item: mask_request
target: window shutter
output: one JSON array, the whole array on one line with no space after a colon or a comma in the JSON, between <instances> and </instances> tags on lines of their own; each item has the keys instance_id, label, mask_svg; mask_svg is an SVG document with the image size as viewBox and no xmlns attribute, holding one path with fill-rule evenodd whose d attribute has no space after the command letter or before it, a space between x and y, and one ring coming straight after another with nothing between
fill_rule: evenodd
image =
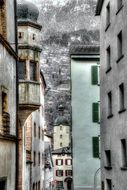
<instances>
[{"instance_id":1,"label":"window shutter","mask_svg":"<svg viewBox=\"0 0 127 190\"><path fill-rule=\"evenodd\" d=\"M63 159L61 159L61 165L63 165Z\"/></svg>"},{"instance_id":2,"label":"window shutter","mask_svg":"<svg viewBox=\"0 0 127 190\"><path fill-rule=\"evenodd\" d=\"M92 138L93 150L93 157L95 158L99 158L99 137L94 137Z\"/></svg>"},{"instance_id":3,"label":"window shutter","mask_svg":"<svg viewBox=\"0 0 127 190\"><path fill-rule=\"evenodd\" d=\"M66 158L65 163L65 165L69 165L67 163L68 160Z\"/></svg>"},{"instance_id":4,"label":"window shutter","mask_svg":"<svg viewBox=\"0 0 127 190\"><path fill-rule=\"evenodd\" d=\"M56 165L58 165L58 160L56 158Z\"/></svg>"},{"instance_id":5,"label":"window shutter","mask_svg":"<svg viewBox=\"0 0 127 190\"><path fill-rule=\"evenodd\" d=\"M58 173L56 169L56 176L58 176Z\"/></svg>"},{"instance_id":6,"label":"window shutter","mask_svg":"<svg viewBox=\"0 0 127 190\"><path fill-rule=\"evenodd\" d=\"M67 176L67 169L65 172L65 176Z\"/></svg>"},{"instance_id":7,"label":"window shutter","mask_svg":"<svg viewBox=\"0 0 127 190\"><path fill-rule=\"evenodd\" d=\"M93 103L92 108L92 113L93 111L92 116L93 118L93 122L98 123L99 121L99 104L97 103Z\"/></svg>"},{"instance_id":8,"label":"window shutter","mask_svg":"<svg viewBox=\"0 0 127 190\"><path fill-rule=\"evenodd\" d=\"M98 83L98 66L92 66L91 69L91 76L92 82L91 80L92 84L93 85L97 85Z\"/></svg>"}]
</instances>

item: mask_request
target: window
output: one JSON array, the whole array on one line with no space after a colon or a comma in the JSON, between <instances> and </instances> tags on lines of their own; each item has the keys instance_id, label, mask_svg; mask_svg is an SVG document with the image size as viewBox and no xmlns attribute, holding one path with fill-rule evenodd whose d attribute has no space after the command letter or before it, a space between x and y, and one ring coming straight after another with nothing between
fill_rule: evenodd
<instances>
[{"instance_id":1,"label":"window","mask_svg":"<svg viewBox=\"0 0 127 190\"><path fill-rule=\"evenodd\" d=\"M36 123L34 123L34 137L36 137Z\"/></svg>"},{"instance_id":2,"label":"window","mask_svg":"<svg viewBox=\"0 0 127 190\"><path fill-rule=\"evenodd\" d=\"M63 170L56 170L56 176L60 177L63 176Z\"/></svg>"},{"instance_id":3,"label":"window","mask_svg":"<svg viewBox=\"0 0 127 190\"><path fill-rule=\"evenodd\" d=\"M123 167L127 167L127 152L126 139L122 139L121 142L122 158L122 165Z\"/></svg>"},{"instance_id":4,"label":"window","mask_svg":"<svg viewBox=\"0 0 127 190\"><path fill-rule=\"evenodd\" d=\"M110 150L106 150L105 153L106 160L106 164L105 168L111 168L111 151Z\"/></svg>"},{"instance_id":5,"label":"window","mask_svg":"<svg viewBox=\"0 0 127 190\"><path fill-rule=\"evenodd\" d=\"M110 25L110 4L109 2L106 8L106 31Z\"/></svg>"},{"instance_id":6,"label":"window","mask_svg":"<svg viewBox=\"0 0 127 190\"><path fill-rule=\"evenodd\" d=\"M105 190L104 181L102 181L101 186L102 190Z\"/></svg>"},{"instance_id":7,"label":"window","mask_svg":"<svg viewBox=\"0 0 127 190\"><path fill-rule=\"evenodd\" d=\"M38 183L38 190L40 190L40 180Z\"/></svg>"},{"instance_id":8,"label":"window","mask_svg":"<svg viewBox=\"0 0 127 190\"><path fill-rule=\"evenodd\" d=\"M24 80L25 79L26 65L25 61L19 61L18 64L18 77L21 81L21 79Z\"/></svg>"},{"instance_id":9,"label":"window","mask_svg":"<svg viewBox=\"0 0 127 190\"><path fill-rule=\"evenodd\" d=\"M63 181L57 181L57 187L63 187Z\"/></svg>"},{"instance_id":10,"label":"window","mask_svg":"<svg viewBox=\"0 0 127 190\"><path fill-rule=\"evenodd\" d=\"M91 67L91 81L92 85L98 85L98 67L99 66L95 65Z\"/></svg>"},{"instance_id":11,"label":"window","mask_svg":"<svg viewBox=\"0 0 127 190\"><path fill-rule=\"evenodd\" d=\"M60 146L61 147L63 147L63 143L61 141Z\"/></svg>"},{"instance_id":12,"label":"window","mask_svg":"<svg viewBox=\"0 0 127 190\"><path fill-rule=\"evenodd\" d=\"M107 190L112 190L112 183L111 179L106 179L106 184Z\"/></svg>"},{"instance_id":13,"label":"window","mask_svg":"<svg viewBox=\"0 0 127 190\"><path fill-rule=\"evenodd\" d=\"M117 0L117 8L118 12L122 7L123 3L123 0Z\"/></svg>"},{"instance_id":14,"label":"window","mask_svg":"<svg viewBox=\"0 0 127 190\"><path fill-rule=\"evenodd\" d=\"M38 165L40 165L40 151L38 154Z\"/></svg>"},{"instance_id":15,"label":"window","mask_svg":"<svg viewBox=\"0 0 127 190\"><path fill-rule=\"evenodd\" d=\"M72 176L72 170L66 170L65 173L66 176Z\"/></svg>"},{"instance_id":16,"label":"window","mask_svg":"<svg viewBox=\"0 0 127 190\"><path fill-rule=\"evenodd\" d=\"M62 125L60 125L60 130L62 130Z\"/></svg>"},{"instance_id":17,"label":"window","mask_svg":"<svg viewBox=\"0 0 127 190\"><path fill-rule=\"evenodd\" d=\"M123 56L122 47L122 31L120 31L120 32L117 36L117 50L118 58L117 63L120 61Z\"/></svg>"},{"instance_id":18,"label":"window","mask_svg":"<svg viewBox=\"0 0 127 190\"><path fill-rule=\"evenodd\" d=\"M110 46L109 46L106 51L107 55L107 70L108 72L111 68L111 51Z\"/></svg>"},{"instance_id":19,"label":"window","mask_svg":"<svg viewBox=\"0 0 127 190\"><path fill-rule=\"evenodd\" d=\"M8 111L8 97L6 92L2 91L2 113L7 113Z\"/></svg>"},{"instance_id":20,"label":"window","mask_svg":"<svg viewBox=\"0 0 127 190\"><path fill-rule=\"evenodd\" d=\"M92 138L93 152L93 158L99 158L99 137L94 137Z\"/></svg>"},{"instance_id":21,"label":"window","mask_svg":"<svg viewBox=\"0 0 127 190\"><path fill-rule=\"evenodd\" d=\"M33 34L33 38L31 39L35 40L36 34Z\"/></svg>"},{"instance_id":22,"label":"window","mask_svg":"<svg viewBox=\"0 0 127 190\"><path fill-rule=\"evenodd\" d=\"M6 177L2 177L4 178L0 178L0 190L6 190L7 186L6 188L7 184L7 181Z\"/></svg>"},{"instance_id":23,"label":"window","mask_svg":"<svg viewBox=\"0 0 127 190\"><path fill-rule=\"evenodd\" d=\"M35 183L33 183L33 190L35 190Z\"/></svg>"},{"instance_id":24,"label":"window","mask_svg":"<svg viewBox=\"0 0 127 190\"><path fill-rule=\"evenodd\" d=\"M124 84L122 83L119 87L119 105L120 109L119 113L123 112L124 111L125 111L124 98Z\"/></svg>"},{"instance_id":25,"label":"window","mask_svg":"<svg viewBox=\"0 0 127 190\"><path fill-rule=\"evenodd\" d=\"M38 137L40 140L40 125L38 128Z\"/></svg>"},{"instance_id":26,"label":"window","mask_svg":"<svg viewBox=\"0 0 127 190\"><path fill-rule=\"evenodd\" d=\"M34 150L34 156L33 154L34 159L33 163L34 161L34 166L36 166L36 152Z\"/></svg>"},{"instance_id":27,"label":"window","mask_svg":"<svg viewBox=\"0 0 127 190\"><path fill-rule=\"evenodd\" d=\"M23 32L18 32L18 37L19 39L23 38L24 34Z\"/></svg>"},{"instance_id":28,"label":"window","mask_svg":"<svg viewBox=\"0 0 127 190\"><path fill-rule=\"evenodd\" d=\"M37 64L34 62L30 62L30 80L35 81L36 81L36 68Z\"/></svg>"},{"instance_id":29,"label":"window","mask_svg":"<svg viewBox=\"0 0 127 190\"><path fill-rule=\"evenodd\" d=\"M63 137L63 135L60 135L60 139L64 138Z\"/></svg>"},{"instance_id":30,"label":"window","mask_svg":"<svg viewBox=\"0 0 127 190\"><path fill-rule=\"evenodd\" d=\"M93 103L92 106L92 119L94 123L98 123L99 121L99 103L97 102L98 103Z\"/></svg>"},{"instance_id":31,"label":"window","mask_svg":"<svg viewBox=\"0 0 127 190\"><path fill-rule=\"evenodd\" d=\"M66 159L65 162L66 165L72 165L72 160L70 159Z\"/></svg>"},{"instance_id":32,"label":"window","mask_svg":"<svg viewBox=\"0 0 127 190\"><path fill-rule=\"evenodd\" d=\"M56 159L56 165L63 165L63 160L61 159Z\"/></svg>"},{"instance_id":33,"label":"window","mask_svg":"<svg viewBox=\"0 0 127 190\"><path fill-rule=\"evenodd\" d=\"M112 111L112 93L111 90L108 94L108 118L112 116L113 116Z\"/></svg>"}]
</instances>

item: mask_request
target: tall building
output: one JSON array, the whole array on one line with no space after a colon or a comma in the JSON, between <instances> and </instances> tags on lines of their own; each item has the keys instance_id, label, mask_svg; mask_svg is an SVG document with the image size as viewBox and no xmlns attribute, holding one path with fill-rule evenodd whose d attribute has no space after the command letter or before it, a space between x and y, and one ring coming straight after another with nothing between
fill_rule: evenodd
<instances>
[{"instance_id":1,"label":"tall building","mask_svg":"<svg viewBox=\"0 0 127 190\"><path fill-rule=\"evenodd\" d=\"M71 190L72 188L72 166L71 147L71 141L70 128L68 120L64 116L64 107L63 105L59 105L58 109L59 113L58 117L55 119L53 133L53 151L52 151L54 167L54 174L53 176L54 180L53 182L54 188L58 189Z\"/></svg>"},{"instance_id":2,"label":"tall building","mask_svg":"<svg viewBox=\"0 0 127 190\"><path fill-rule=\"evenodd\" d=\"M99 146L100 125L99 114L99 104L100 98L99 94L100 90L99 85L100 85L99 76L99 46L76 46L71 48L70 55L71 53L71 78L72 92L71 90L72 98L71 97L72 104L72 149L73 171L73 180L74 190L87 190L100 189L100 177L100 173Z\"/></svg>"},{"instance_id":3,"label":"tall building","mask_svg":"<svg viewBox=\"0 0 127 190\"><path fill-rule=\"evenodd\" d=\"M113 1L105 0L98 0L96 11L96 15L100 16L100 31L101 35L100 40L101 46L100 53L101 61L100 76L101 84L100 89L101 95L100 99L101 121L101 167L102 173L101 177L102 189L110 190L115 189L125 190L127 186L126 174L127 168L127 153L126 155L127 147L127 139L126 118L127 98L126 100L127 86L126 72L127 68L127 51L127 35L126 22L127 14L126 16L127 1L117 0L111 0Z\"/></svg>"},{"instance_id":4,"label":"tall building","mask_svg":"<svg viewBox=\"0 0 127 190\"><path fill-rule=\"evenodd\" d=\"M39 14L37 7L33 4L24 0L19 2L17 10L18 22L18 50L19 60L18 64L19 84L19 113L18 136L19 140L18 147L18 157L19 155L18 164L18 190L29 189L29 186L34 185L30 183L34 183L31 178L29 179L30 181L26 181L26 176L30 177L30 173L33 168L33 166L31 170L31 162L35 157L34 164L37 164L36 157L32 156L37 154L38 158L38 165L40 169L40 157L42 152L39 153L39 151L37 148L35 154L35 148L32 141L31 144L32 148L31 150L27 149L26 143L28 139L26 133L30 135L27 131L28 129L27 122L26 122L31 113L38 110L41 104L40 97L40 66L39 62L41 50L39 43L40 38L39 37L40 32L42 27L37 21ZM34 125L37 125L37 131L41 130L39 121L39 111L37 115L38 119L38 122L32 114L32 120L30 124L31 126L31 135L33 135L33 129ZM36 184L36 188L40 188L41 181L37 178L33 180L35 180ZM41 140L34 139L34 144L36 140L37 145ZM40 136L41 132L38 132ZM39 170L37 167L37 173ZM27 160L27 165L26 163Z\"/></svg>"},{"instance_id":5,"label":"tall building","mask_svg":"<svg viewBox=\"0 0 127 190\"><path fill-rule=\"evenodd\" d=\"M13 0L11 2L8 0L1 0L0 3L0 161L1 159L0 168L0 189L3 190L12 190L16 189L16 150L17 134L16 125L17 107L17 103L16 92L17 94L16 79L17 75L16 70L16 64L17 56L16 52L17 46L16 32L17 34L16 27L16 2L17 1Z\"/></svg>"}]
</instances>

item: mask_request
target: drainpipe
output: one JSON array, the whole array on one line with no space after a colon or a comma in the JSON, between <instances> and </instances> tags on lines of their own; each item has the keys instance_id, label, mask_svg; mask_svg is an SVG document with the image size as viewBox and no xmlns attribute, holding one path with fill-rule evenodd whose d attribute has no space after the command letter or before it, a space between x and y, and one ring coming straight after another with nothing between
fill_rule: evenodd
<instances>
[{"instance_id":1,"label":"drainpipe","mask_svg":"<svg viewBox=\"0 0 127 190\"><path fill-rule=\"evenodd\" d=\"M95 173L94 176L94 190L96 190L97 186L97 176L101 169L100 167Z\"/></svg>"},{"instance_id":2,"label":"drainpipe","mask_svg":"<svg viewBox=\"0 0 127 190\"><path fill-rule=\"evenodd\" d=\"M18 97L18 60L16 60L16 135L17 139L16 144L16 180L15 189L17 190L18 188L18 102L19 104ZM18 46L17 31L17 0L14 0L14 8L15 24L15 50L18 56Z\"/></svg>"}]
</instances>

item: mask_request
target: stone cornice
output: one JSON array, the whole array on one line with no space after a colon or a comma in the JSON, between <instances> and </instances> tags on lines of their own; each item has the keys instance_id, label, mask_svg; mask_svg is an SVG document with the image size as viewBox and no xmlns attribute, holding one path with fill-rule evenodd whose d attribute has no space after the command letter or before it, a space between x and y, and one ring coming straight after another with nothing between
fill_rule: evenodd
<instances>
[{"instance_id":1,"label":"stone cornice","mask_svg":"<svg viewBox=\"0 0 127 190\"><path fill-rule=\"evenodd\" d=\"M29 26L37 29L41 31L42 27L40 24L32 22L28 20L18 20L18 26Z\"/></svg>"},{"instance_id":2,"label":"stone cornice","mask_svg":"<svg viewBox=\"0 0 127 190\"><path fill-rule=\"evenodd\" d=\"M19 45L18 47L19 51L21 49L29 49L35 51L41 52L42 50L40 47L27 45Z\"/></svg>"},{"instance_id":3,"label":"stone cornice","mask_svg":"<svg viewBox=\"0 0 127 190\"><path fill-rule=\"evenodd\" d=\"M11 55L16 59L18 59L18 56L11 46L0 33L0 42L6 49L10 55Z\"/></svg>"}]
</instances>

